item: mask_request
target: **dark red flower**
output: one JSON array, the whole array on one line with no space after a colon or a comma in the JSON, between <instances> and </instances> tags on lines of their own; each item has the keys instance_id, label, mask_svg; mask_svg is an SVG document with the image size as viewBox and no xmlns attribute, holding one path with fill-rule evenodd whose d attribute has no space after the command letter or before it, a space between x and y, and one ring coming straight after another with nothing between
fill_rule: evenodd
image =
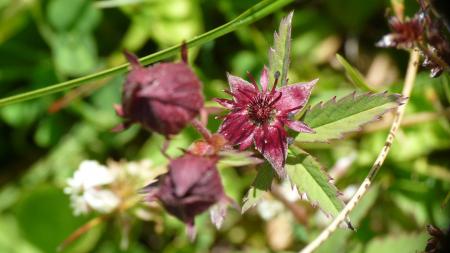
<instances>
[{"instance_id":1,"label":"dark red flower","mask_svg":"<svg viewBox=\"0 0 450 253\"><path fill-rule=\"evenodd\" d=\"M148 201L159 200L167 211L185 223L186 223L189 236L193 239L195 235L194 224L195 216L202 213L212 206L218 204L222 205L231 201L225 194L223 188L219 174L216 168L218 158L213 156L200 156L187 153L180 157L170 161L168 168L168 173L163 176L155 183L149 185L143 189L147 194L146 198ZM224 217L214 217L218 219Z\"/></svg>"},{"instance_id":2,"label":"dark red flower","mask_svg":"<svg viewBox=\"0 0 450 253\"><path fill-rule=\"evenodd\" d=\"M446 6L442 1L431 1L431 5L427 2L423 0L419 0L420 10L416 13L412 19L406 18L404 22L395 17L390 17L389 24L393 33L384 36L377 44L377 46L384 47L393 47L405 49L411 49L415 47L419 48L421 53L424 57L423 66L431 70L431 77L437 77L444 71L450 71L450 44L445 31L445 25L449 28L446 17L448 13L439 11L435 6Z\"/></svg>"},{"instance_id":3,"label":"dark red flower","mask_svg":"<svg viewBox=\"0 0 450 253\"><path fill-rule=\"evenodd\" d=\"M147 68L142 67L135 55L127 53L125 54L132 68L127 77L124 85L122 99L122 105L117 105L116 110L117 114L125 119L124 123L115 129L120 130L127 127L133 123L139 123L146 129L155 131L166 136L179 133L194 117L198 115L199 111L203 106L203 97L201 91L201 84L198 78L186 63L164 63L156 64Z\"/></svg>"},{"instance_id":4,"label":"dark red flower","mask_svg":"<svg viewBox=\"0 0 450 253\"><path fill-rule=\"evenodd\" d=\"M424 27L422 15L417 14L411 19L407 18L406 20L402 21L394 16L389 19L389 25L392 31L392 33L385 35L376 45L380 47L385 47L408 48L413 48L415 44L421 40L424 31Z\"/></svg>"},{"instance_id":5,"label":"dark red flower","mask_svg":"<svg viewBox=\"0 0 450 253\"><path fill-rule=\"evenodd\" d=\"M438 228L432 225L428 225L427 230L431 237L432 238L428 239L427 244L425 249L425 253L446 253L450 252L450 228L445 232Z\"/></svg>"},{"instance_id":6,"label":"dark red flower","mask_svg":"<svg viewBox=\"0 0 450 253\"><path fill-rule=\"evenodd\" d=\"M314 131L302 122L293 120L292 116L302 108L306 103L310 95L312 89L317 80L305 83L298 83L286 86L276 89L277 82L277 78L271 90L268 90L269 81L268 70L264 67L260 80L261 90L251 76L252 84L238 77L228 74L228 80L230 88L229 94L233 96L233 100L223 99L216 99L217 102L231 111L225 118L219 129L219 133L223 134L232 145L239 145L241 151L247 148L254 143L257 150L269 161L280 177L285 177L285 172L284 168L288 143L287 138L287 133L284 127L286 125L290 128L298 132L302 132L313 133Z\"/></svg>"}]
</instances>

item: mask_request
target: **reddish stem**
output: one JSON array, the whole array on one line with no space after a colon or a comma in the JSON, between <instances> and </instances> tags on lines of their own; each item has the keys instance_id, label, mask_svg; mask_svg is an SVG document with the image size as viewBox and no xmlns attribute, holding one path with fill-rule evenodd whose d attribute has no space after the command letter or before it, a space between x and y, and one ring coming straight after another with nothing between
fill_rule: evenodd
<instances>
[{"instance_id":1,"label":"reddish stem","mask_svg":"<svg viewBox=\"0 0 450 253\"><path fill-rule=\"evenodd\" d=\"M192 120L191 123L195 129L199 132L206 141L208 141L210 140L212 136L210 132L199 120L195 118L195 119Z\"/></svg>"},{"instance_id":2,"label":"reddish stem","mask_svg":"<svg viewBox=\"0 0 450 253\"><path fill-rule=\"evenodd\" d=\"M60 252L64 250L67 246L94 227L100 224L104 221L108 219L110 216L104 215L103 216L99 216L91 220L76 230L59 245L57 251Z\"/></svg>"},{"instance_id":3,"label":"reddish stem","mask_svg":"<svg viewBox=\"0 0 450 253\"><path fill-rule=\"evenodd\" d=\"M182 41L181 48L181 55L182 61L186 64L188 64L188 51L186 41Z\"/></svg>"},{"instance_id":4,"label":"reddish stem","mask_svg":"<svg viewBox=\"0 0 450 253\"><path fill-rule=\"evenodd\" d=\"M166 138L164 141L163 145L161 149L161 154L162 152L163 156L170 160L171 158L167 152L167 150L170 144L170 139Z\"/></svg>"}]
</instances>

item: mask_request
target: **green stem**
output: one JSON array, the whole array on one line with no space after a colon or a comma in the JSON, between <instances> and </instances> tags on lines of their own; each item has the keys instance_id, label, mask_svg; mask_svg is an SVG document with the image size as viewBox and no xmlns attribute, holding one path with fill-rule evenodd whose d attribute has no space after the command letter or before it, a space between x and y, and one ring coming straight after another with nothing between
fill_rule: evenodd
<instances>
[{"instance_id":1,"label":"green stem","mask_svg":"<svg viewBox=\"0 0 450 253\"><path fill-rule=\"evenodd\" d=\"M233 31L241 27L252 23L283 7L294 0L264 0L253 6L231 21L221 26L186 41L187 47L194 47L215 39ZM118 66L85 76L64 82L27 92L0 99L0 107L11 104L25 101L44 96L80 86L86 83L104 78L111 75L126 72L129 64L123 64ZM140 59L141 63L146 64L150 64L161 60L171 56L179 52L181 46L181 42L180 44L170 47L155 53L151 54Z\"/></svg>"}]
</instances>

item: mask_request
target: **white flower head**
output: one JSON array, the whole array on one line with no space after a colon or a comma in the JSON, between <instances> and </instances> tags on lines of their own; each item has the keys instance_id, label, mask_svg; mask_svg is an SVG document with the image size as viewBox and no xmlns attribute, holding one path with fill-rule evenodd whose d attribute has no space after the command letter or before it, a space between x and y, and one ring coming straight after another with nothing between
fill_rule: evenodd
<instances>
[{"instance_id":1,"label":"white flower head","mask_svg":"<svg viewBox=\"0 0 450 253\"><path fill-rule=\"evenodd\" d=\"M119 197L115 195L112 191L107 189L107 186L114 182L115 178L115 174L111 170L95 161L86 160L82 162L77 170L74 174L73 177L67 180L67 186L64 190L65 193L70 195L71 205L74 208L74 215L85 214L92 210L93 210L103 213L108 213L113 211L118 205L120 201Z\"/></svg>"},{"instance_id":2,"label":"white flower head","mask_svg":"<svg viewBox=\"0 0 450 253\"><path fill-rule=\"evenodd\" d=\"M272 199L262 199L257 205L257 211L261 218L265 220L269 220L273 218L282 212L283 212L284 208L283 204L276 200Z\"/></svg>"},{"instance_id":3,"label":"white flower head","mask_svg":"<svg viewBox=\"0 0 450 253\"><path fill-rule=\"evenodd\" d=\"M113 211L119 204L120 200L113 192L109 190L104 190L90 189L86 191L85 191L83 195L83 197L87 204L93 209L99 212L104 213L109 213Z\"/></svg>"}]
</instances>

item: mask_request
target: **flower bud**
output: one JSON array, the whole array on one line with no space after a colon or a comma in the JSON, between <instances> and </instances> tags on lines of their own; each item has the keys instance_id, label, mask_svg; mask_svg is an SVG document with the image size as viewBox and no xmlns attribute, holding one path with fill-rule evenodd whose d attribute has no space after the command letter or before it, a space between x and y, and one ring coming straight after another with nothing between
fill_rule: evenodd
<instances>
[{"instance_id":1,"label":"flower bud","mask_svg":"<svg viewBox=\"0 0 450 253\"><path fill-rule=\"evenodd\" d=\"M201 91L201 84L198 78L185 62L177 63L161 63L145 68L141 66L136 56L129 53L124 53L131 65L132 69L127 76L123 89L122 100L122 104L115 107L117 114L126 120L123 124L115 128L115 130L121 130L134 123L139 123L146 129L154 131L166 136L177 134L198 114L203 105L203 97Z\"/></svg>"},{"instance_id":2,"label":"flower bud","mask_svg":"<svg viewBox=\"0 0 450 253\"><path fill-rule=\"evenodd\" d=\"M202 213L212 206L219 203L227 203L231 200L225 195L219 174L216 168L218 157L206 156L201 156L187 153L182 156L171 161L168 168L168 172L157 182L149 185L143 189L147 194L146 198L148 201L159 200L167 211L185 223L186 223L189 236L192 240L195 236L194 223L195 216Z\"/></svg>"}]
</instances>

